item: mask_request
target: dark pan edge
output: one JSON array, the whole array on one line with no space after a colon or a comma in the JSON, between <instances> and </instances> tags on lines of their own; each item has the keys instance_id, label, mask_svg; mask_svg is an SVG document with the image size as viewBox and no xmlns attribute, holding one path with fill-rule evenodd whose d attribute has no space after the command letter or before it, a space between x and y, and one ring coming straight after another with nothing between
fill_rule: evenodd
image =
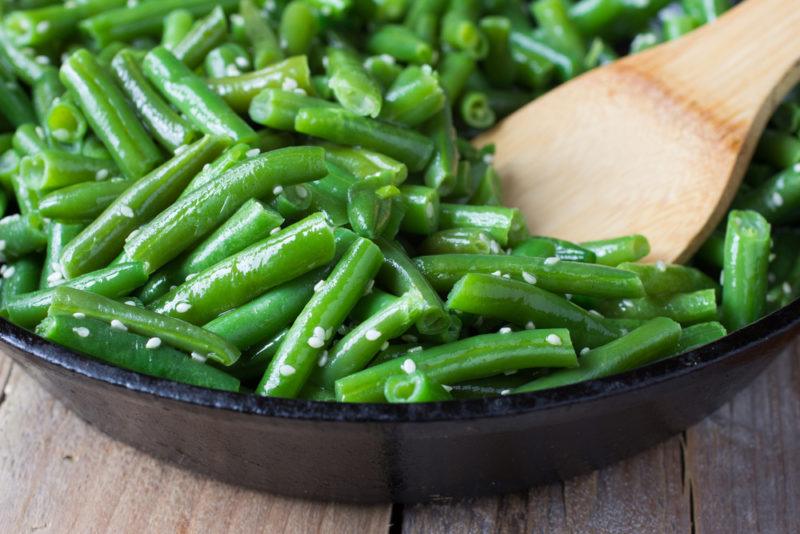
<instances>
[{"instance_id":1,"label":"dark pan edge","mask_svg":"<svg viewBox=\"0 0 800 534\"><path fill-rule=\"evenodd\" d=\"M772 339L779 339L800 328L800 299L748 326L713 343L668 360L612 377L542 392L491 398L413 405L367 404L345 404L262 397L209 390L151 377L105 364L55 344L0 318L0 341L46 362L77 374L136 392L203 407L281 418L335 422L389 422L393 423L451 421L487 418L560 408L567 404L579 404L634 391L677 378L729 358Z\"/></svg>"}]
</instances>

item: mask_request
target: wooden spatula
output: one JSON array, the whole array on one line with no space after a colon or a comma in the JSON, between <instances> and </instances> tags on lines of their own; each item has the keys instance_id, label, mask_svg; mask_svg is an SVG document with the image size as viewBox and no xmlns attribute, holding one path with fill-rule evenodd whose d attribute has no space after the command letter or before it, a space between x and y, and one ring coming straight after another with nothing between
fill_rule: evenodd
<instances>
[{"instance_id":1,"label":"wooden spatula","mask_svg":"<svg viewBox=\"0 0 800 534\"><path fill-rule=\"evenodd\" d=\"M523 209L532 232L580 242L632 233L645 234L652 242L651 260L680 261L688 259L720 221L739 186L763 128L782 97L800 80L800 0L747 0L716 21L680 39L589 72L536 99L477 140L477 144L497 143L496 167L504 180L506 201Z\"/></svg>"}]
</instances>

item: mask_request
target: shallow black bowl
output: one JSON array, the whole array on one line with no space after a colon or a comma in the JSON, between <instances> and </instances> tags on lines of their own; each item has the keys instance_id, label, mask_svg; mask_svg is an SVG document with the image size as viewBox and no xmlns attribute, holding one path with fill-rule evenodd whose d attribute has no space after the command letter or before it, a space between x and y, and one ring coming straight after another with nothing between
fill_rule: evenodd
<instances>
[{"instance_id":1,"label":"shallow black bowl","mask_svg":"<svg viewBox=\"0 0 800 534\"><path fill-rule=\"evenodd\" d=\"M497 398L421 405L350 405L264 398L212 391L157 379L108 366L51 343L0 319L0 336L13 358L66 405L105 433L149 453L225 481L282 494L322 499L369 502L393 500L407 502L513 491L601 467L658 443L708 415L754 378L800 331L800 300L746 328L715 343L677 358L608 379L545 392Z\"/></svg>"}]
</instances>

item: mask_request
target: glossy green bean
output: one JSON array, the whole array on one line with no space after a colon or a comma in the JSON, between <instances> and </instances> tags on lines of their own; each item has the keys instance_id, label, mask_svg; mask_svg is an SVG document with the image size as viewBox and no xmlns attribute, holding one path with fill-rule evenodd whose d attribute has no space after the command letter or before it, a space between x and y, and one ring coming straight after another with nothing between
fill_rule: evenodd
<instances>
[{"instance_id":1,"label":"glossy green bean","mask_svg":"<svg viewBox=\"0 0 800 534\"><path fill-rule=\"evenodd\" d=\"M659 263L651 264L621 263L617 268L633 272L637 275L642 282L646 293L650 296L663 296L680 293L688 293L706 289L717 289L717 283L699 269L687 266Z\"/></svg>"},{"instance_id":2,"label":"glossy green bean","mask_svg":"<svg viewBox=\"0 0 800 534\"><path fill-rule=\"evenodd\" d=\"M385 402L384 389L386 381L391 377L418 371L425 373L434 381L446 385L497 375L507 372L521 369L558 367L575 368L578 364L568 331L563 329L535 330L478 336L408 354L404 357L397 358L337 380L335 387L337 400L341 402Z\"/></svg>"},{"instance_id":3,"label":"glossy green bean","mask_svg":"<svg viewBox=\"0 0 800 534\"><path fill-rule=\"evenodd\" d=\"M508 245L513 246L527 235L527 229L523 218L519 210L515 208L488 206L478 206L442 203L440 211L440 229L461 228L476 228L485 230L489 233L504 247Z\"/></svg>"},{"instance_id":4,"label":"glossy green bean","mask_svg":"<svg viewBox=\"0 0 800 534\"><path fill-rule=\"evenodd\" d=\"M384 396L389 403L408 403L437 402L451 400L453 397L450 392L441 385L431 380L428 376L423 373L416 372L409 375L399 375L393 376L387 379L384 387Z\"/></svg>"},{"instance_id":5,"label":"glossy green bean","mask_svg":"<svg viewBox=\"0 0 800 534\"><path fill-rule=\"evenodd\" d=\"M556 256L561 260L589 263L596 263L596 254L592 251L571 242L554 238L540 237L533 237L522 242L513 249L512 254L526 256L537 256L541 257L541 252L549 248L541 243L543 240L553 244L555 253L544 257Z\"/></svg>"},{"instance_id":6,"label":"glossy green bean","mask_svg":"<svg viewBox=\"0 0 800 534\"><path fill-rule=\"evenodd\" d=\"M132 181L121 179L113 179L99 182L85 182L55 190L42 197L39 202L39 210L42 216L61 221L90 221L96 218L124 192L132 185Z\"/></svg>"},{"instance_id":7,"label":"glossy green bean","mask_svg":"<svg viewBox=\"0 0 800 534\"><path fill-rule=\"evenodd\" d=\"M652 320L623 337L583 354L579 360L580 366L576 369L559 370L515 389L512 393L524 393L543 390L611 376L654 362L673 352L677 345L681 336L681 327L669 319L661 317Z\"/></svg>"},{"instance_id":8,"label":"glossy green bean","mask_svg":"<svg viewBox=\"0 0 800 534\"><path fill-rule=\"evenodd\" d=\"M280 21L279 34L282 47L288 55L306 54L310 49L313 40L319 30L319 24L317 14L308 2L293 0L283 10Z\"/></svg>"},{"instance_id":9,"label":"glossy green bean","mask_svg":"<svg viewBox=\"0 0 800 534\"><path fill-rule=\"evenodd\" d=\"M66 247L62 256L63 273L69 278L83 274L106 265L122 251L126 241L134 231L140 235L142 225L149 221L176 199L180 192L205 163L213 160L226 147L226 142L220 138L207 135L133 184L111 203L108 208ZM150 272L159 266L147 266Z\"/></svg>"},{"instance_id":10,"label":"glossy green bean","mask_svg":"<svg viewBox=\"0 0 800 534\"><path fill-rule=\"evenodd\" d=\"M170 50L172 50L191 29L194 22L194 17L190 11L185 9L177 8L168 13L164 18L161 45Z\"/></svg>"},{"instance_id":11,"label":"glossy green bean","mask_svg":"<svg viewBox=\"0 0 800 534\"><path fill-rule=\"evenodd\" d=\"M596 241L586 242L579 244L584 248L594 252L596 256L596 262L601 265L614 266L627 262L634 262L647 256L650 252L650 248L649 241L644 236L638 235L631 235L622 237Z\"/></svg>"},{"instance_id":12,"label":"glossy green bean","mask_svg":"<svg viewBox=\"0 0 800 534\"><path fill-rule=\"evenodd\" d=\"M61 270L60 258L64 248L70 241L82 231L85 225L78 223L64 223L56 221L50 221L47 226L47 247L38 287L40 289L52 287L61 283L64 279Z\"/></svg>"},{"instance_id":13,"label":"glossy green bean","mask_svg":"<svg viewBox=\"0 0 800 534\"><path fill-rule=\"evenodd\" d=\"M205 17L196 21L190 30L170 51L174 56L185 64L190 70L199 66L210 51L225 40L228 28L225 13L221 7L217 6Z\"/></svg>"},{"instance_id":14,"label":"glossy green bean","mask_svg":"<svg viewBox=\"0 0 800 534\"><path fill-rule=\"evenodd\" d=\"M19 295L26 294L34 291L38 288L38 284L41 268L41 263L37 257L33 256L27 256L17 260L12 263L4 265L0 267L0 276L2 276L2 286L0 289L0 309L5 310L7 303Z\"/></svg>"},{"instance_id":15,"label":"glossy green bean","mask_svg":"<svg viewBox=\"0 0 800 534\"><path fill-rule=\"evenodd\" d=\"M756 151L756 159L769 164L778 169L783 169L800 162L800 139L792 135L770 129L766 129L760 138Z\"/></svg>"},{"instance_id":16,"label":"glossy green bean","mask_svg":"<svg viewBox=\"0 0 800 534\"><path fill-rule=\"evenodd\" d=\"M441 26L441 40L455 49L466 52L476 59L481 59L488 54L488 40L477 25L477 19L480 7L478 0L454 0L449 3L448 8L442 19Z\"/></svg>"},{"instance_id":17,"label":"glossy green bean","mask_svg":"<svg viewBox=\"0 0 800 534\"><path fill-rule=\"evenodd\" d=\"M407 179L408 169L406 165L392 158L381 153L359 147L340 146L324 142L321 146L325 149L327 161L363 180L384 177L389 178L392 185L400 185Z\"/></svg>"},{"instance_id":18,"label":"glossy green bean","mask_svg":"<svg viewBox=\"0 0 800 534\"><path fill-rule=\"evenodd\" d=\"M205 186L197 189L173 204L144 226L125 244L126 255L130 258L146 262L153 271L178 255L229 217L250 198L263 198L273 192L276 186L285 186L319 179L325 175L324 152L320 147L301 147L280 149L244 160Z\"/></svg>"},{"instance_id":19,"label":"glossy green bean","mask_svg":"<svg viewBox=\"0 0 800 534\"><path fill-rule=\"evenodd\" d=\"M3 81L0 85L0 113L12 126L16 127L26 123L31 123L36 122L36 117L34 109L30 99L17 83L13 81Z\"/></svg>"},{"instance_id":20,"label":"glossy green bean","mask_svg":"<svg viewBox=\"0 0 800 534\"><path fill-rule=\"evenodd\" d=\"M318 98L308 96L291 91L279 89L265 88L250 102L249 116L256 123L275 129L289 131L294 131L294 124L296 115L302 108L323 107L338 107L335 103Z\"/></svg>"},{"instance_id":21,"label":"glossy green bean","mask_svg":"<svg viewBox=\"0 0 800 534\"><path fill-rule=\"evenodd\" d=\"M429 235L436 231L439 225L440 200L437 190L429 187L416 185L404 185L400 189L406 210L401 225L402 232L423 235Z\"/></svg>"},{"instance_id":22,"label":"glossy green bean","mask_svg":"<svg viewBox=\"0 0 800 534\"><path fill-rule=\"evenodd\" d=\"M419 245L418 250L420 254L427 255L452 254L501 254L502 250L499 244L484 230L467 228L465 229L453 229L440 231L430 235Z\"/></svg>"},{"instance_id":23,"label":"glossy green bean","mask_svg":"<svg viewBox=\"0 0 800 534\"><path fill-rule=\"evenodd\" d=\"M93 158L54 149L48 149L34 155L23 158L20 164L20 172L28 187L38 191L51 190L83 182L101 180L111 176L118 171L113 161Z\"/></svg>"},{"instance_id":24,"label":"glossy green bean","mask_svg":"<svg viewBox=\"0 0 800 534\"><path fill-rule=\"evenodd\" d=\"M681 293L656 297L649 297L634 299L624 299L616 301L593 299L588 302L594 308L606 317L629 319L649 319L657 317L667 317L685 325L716 320L717 314L716 293L714 289L708 289L687 293Z\"/></svg>"},{"instance_id":25,"label":"glossy green bean","mask_svg":"<svg viewBox=\"0 0 800 534\"><path fill-rule=\"evenodd\" d=\"M82 20L107 10L119 8L125 5L125 0L82 0L78 2L66 2L62 5L52 5L34 9L13 11L6 16L3 22L4 29L17 46L28 47L39 47L53 42L72 37L77 30L78 24Z\"/></svg>"},{"instance_id":26,"label":"glossy green bean","mask_svg":"<svg viewBox=\"0 0 800 534\"><path fill-rule=\"evenodd\" d=\"M256 69L261 69L284 58L277 37L260 10L252 0L241 0L239 4L239 12L244 21L244 27L247 37L253 48L253 63Z\"/></svg>"},{"instance_id":27,"label":"glossy green bean","mask_svg":"<svg viewBox=\"0 0 800 534\"><path fill-rule=\"evenodd\" d=\"M411 30L401 25L387 24L371 34L367 41L367 48L371 54L385 54L393 57L398 61L421 65L432 63L436 57L436 53L430 45Z\"/></svg>"},{"instance_id":28,"label":"glossy green bean","mask_svg":"<svg viewBox=\"0 0 800 534\"><path fill-rule=\"evenodd\" d=\"M450 105L448 104L427 123L425 130L433 142L434 146L433 155L425 170L424 181L427 186L436 189L442 197L448 195L454 190L459 160L459 154L456 142L456 135Z\"/></svg>"},{"instance_id":29,"label":"glossy green bean","mask_svg":"<svg viewBox=\"0 0 800 534\"><path fill-rule=\"evenodd\" d=\"M512 84L516 75L516 67L511 53L510 42L511 22L507 17L497 16L487 16L480 20L479 27L487 39L488 45L487 54L482 64L483 68L487 75L497 87L507 87Z\"/></svg>"},{"instance_id":30,"label":"glossy green bean","mask_svg":"<svg viewBox=\"0 0 800 534\"><path fill-rule=\"evenodd\" d=\"M0 218L0 252L5 258L16 259L31 253L40 251L45 248L47 241L46 235L39 227L39 223L30 215L13 214Z\"/></svg>"},{"instance_id":31,"label":"glossy green bean","mask_svg":"<svg viewBox=\"0 0 800 534\"><path fill-rule=\"evenodd\" d=\"M746 191L740 191L733 205L738 209L755 211L762 215L767 221L773 224L791 224L800 220L798 213L800 209L800 165L795 165L775 175L757 187Z\"/></svg>"},{"instance_id":32,"label":"glossy green bean","mask_svg":"<svg viewBox=\"0 0 800 534\"><path fill-rule=\"evenodd\" d=\"M440 111L445 106L446 100L445 93L438 81L438 77L429 66L411 66L404 69L398 76L387 91L385 96L385 100L380 117L388 121L412 127L418 126Z\"/></svg>"},{"instance_id":33,"label":"glossy green bean","mask_svg":"<svg viewBox=\"0 0 800 534\"><path fill-rule=\"evenodd\" d=\"M355 52L338 48L329 47L325 56L325 66L331 89L337 101L346 109L360 116L377 117L381 112L384 103L381 87L370 75L363 66L359 58ZM389 98L392 92L387 93L387 107L390 103ZM388 108L383 111L388 112Z\"/></svg>"},{"instance_id":34,"label":"glossy green bean","mask_svg":"<svg viewBox=\"0 0 800 534\"><path fill-rule=\"evenodd\" d=\"M85 116L73 99L66 94L52 101L42 121L46 130L50 137L61 143L76 143L82 141L88 130L88 125Z\"/></svg>"},{"instance_id":35,"label":"glossy green bean","mask_svg":"<svg viewBox=\"0 0 800 534\"><path fill-rule=\"evenodd\" d=\"M723 325L715 321L710 322L701 323L690 326L682 330L680 339L674 353L681 354L695 349L708 344L725 336L727 332Z\"/></svg>"}]
</instances>

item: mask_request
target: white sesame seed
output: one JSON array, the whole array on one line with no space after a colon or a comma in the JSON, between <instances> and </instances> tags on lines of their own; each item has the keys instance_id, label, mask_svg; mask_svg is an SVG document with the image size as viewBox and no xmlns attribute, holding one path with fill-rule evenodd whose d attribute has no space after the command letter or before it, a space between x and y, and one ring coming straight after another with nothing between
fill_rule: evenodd
<instances>
[{"instance_id":1,"label":"white sesame seed","mask_svg":"<svg viewBox=\"0 0 800 534\"><path fill-rule=\"evenodd\" d=\"M380 350L383 351L387 350L388 349L390 345L388 341L384 341L384 342L382 345Z\"/></svg>"},{"instance_id":2,"label":"white sesame seed","mask_svg":"<svg viewBox=\"0 0 800 534\"><path fill-rule=\"evenodd\" d=\"M573 295L568 293L563 296L569 301L571 301L573 297Z\"/></svg>"},{"instance_id":3,"label":"white sesame seed","mask_svg":"<svg viewBox=\"0 0 800 534\"><path fill-rule=\"evenodd\" d=\"M67 129L61 128L56 129L52 130L52 136L57 140L63 142L67 142L71 133Z\"/></svg>"},{"instance_id":4,"label":"white sesame seed","mask_svg":"<svg viewBox=\"0 0 800 534\"><path fill-rule=\"evenodd\" d=\"M510 273L504 273L503 275L502 273L502 278L506 279L510 279L511 276Z\"/></svg>"},{"instance_id":5,"label":"white sesame seed","mask_svg":"<svg viewBox=\"0 0 800 534\"><path fill-rule=\"evenodd\" d=\"M233 13L235 14L230 15L230 20L233 24L240 25L244 24L244 17L237 13Z\"/></svg>"},{"instance_id":6,"label":"white sesame seed","mask_svg":"<svg viewBox=\"0 0 800 534\"><path fill-rule=\"evenodd\" d=\"M778 193L777 192L773 192L771 199L772 204L776 207L780 207L783 205L784 201L783 197Z\"/></svg>"},{"instance_id":7,"label":"white sesame seed","mask_svg":"<svg viewBox=\"0 0 800 534\"><path fill-rule=\"evenodd\" d=\"M315 293L321 291L325 286L325 280L320 280L314 285L313 289Z\"/></svg>"},{"instance_id":8,"label":"white sesame seed","mask_svg":"<svg viewBox=\"0 0 800 534\"><path fill-rule=\"evenodd\" d=\"M85 338L89 336L90 335L90 331L88 328L84 327L75 327L71 330L80 337Z\"/></svg>"},{"instance_id":9,"label":"white sesame seed","mask_svg":"<svg viewBox=\"0 0 800 534\"><path fill-rule=\"evenodd\" d=\"M498 332L498 333L503 334L508 334L512 332L512 329L509 327L501 327Z\"/></svg>"},{"instance_id":10,"label":"white sesame seed","mask_svg":"<svg viewBox=\"0 0 800 534\"><path fill-rule=\"evenodd\" d=\"M451 386L442 384L442 387L445 391L450 392L452 391L453 387Z\"/></svg>"},{"instance_id":11,"label":"white sesame seed","mask_svg":"<svg viewBox=\"0 0 800 534\"><path fill-rule=\"evenodd\" d=\"M272 191L273 195L277 196L278 195L282 193L284 189L283 186L279 185L276 185L273 189Z\"/></svg>"},{"instance_id":12,"label":"white sesame seed","mask_svg":"<svg viewBox=\"0 0 800 534\"><path fill-rule=\"evenodd\" d=\"M298 81L292 78L285 78L281 86L282 89L285 90L290 91L297 88L298 86Z\"/></svg>"},{"instance_id":13,"label":"white sesame seed","mask_svg":"<svg viewBox=\"0 0 800 534\"><path fill-rule=\"evenodd\" d=\"M315 348L320 348L324 346L325 342L324 338L320 337L312 336L307 341L307 343L310 347Z\"/></svg>"},{"instance_id":14,"label":"white sesame seed","mask_svg":"<svg viewBox=\"0 0 800 534\"><path fill-rule=\"evenodd\" d=\"M250 158L254 157L260 154L260 149L256 148L252 148L254 149L251 149L246 152L246 156Z\"/></svg>"},{"instance_id":15,"label":"white sesame seed","mask_svg":"<svg viewBox=\"0 0 800 534\"><path fill-rule=\"evenodd\" d=\"M226 76L237 76L241 74L241 70L235 65L234 64L230 64L225 67L224 71Z\"/></svg>"},{"instance_id":16,"label":"white sesame seed","mask_svg":"<svg viewBox=\"0 0 800 534\"><path fill-rule=\"evenodd\" d=\"M505 396L509 395L510 394L512 390L510 389L503 389L500 393L500 395Z\"/></svg>"},{"instance_id":17,"label":"white sesame seed","mask_svg":"<svg viewBox=\"0 0 800 534\"><path fill-rule=\"evenodd\" d=\"M561 337L555 334L549 334L545 339L547 343L554 346L558 346L562 345L562 341Z\"/></svg>"},{"instance_id":18,"label":"white sesame seed","mask_svg":"<svg viewBox=\"0 0 800 534\"><path fill-rule=\"evenodd\" d=\"M249 62L246 57L241 56L237 56L234 61L235 61L236 65L243 69L245 69L249 67Z\"/></svg>"},{"instance_id":19,"label":"white sesame seed","mask_svg":"<svg viewBox=\"0 0 800 534\"><path fill-rule=\"evenodd\" d=\"M178 313L184 313L190 310L192 306L188 303L184 302L179 302L175 307L175 308Z\"/></svg>"},{"instance_id":20,"label":"white sesame seed","mask_svg":"<svg viewBox=\"0 0 800 534\"><path fill-rule=\"evenodd\" d=\"M435 214L435 209L433 205L434 204L427 204L425 209L426 211L426 216L429 218L433 218Z\"/></svg>"},{"instance_id":21,"label":"white sesame seed","mask_svg":"<svg viewBox=\"0 0 800 534\"><path fill-rule=\"evenodd\" d=\"M294 367L288 364L282 364L279 369L279 374L282 376L290 376L294 374L295 374L296 370Z\"/></svg>"},{"instance_id":22,"label":"white sesame seed","mask_svg":"<svg viewBox=\"0 0 800 534\"><path fill-rule=\"evenodd\" d=\"M432 74L433 71L431 66L427 64L424 64L421 68L422 72L428 75Z\"/></svg>"},{"instance_id":23,"label":"white sesame seed","mask_svg":"<svg viewBox=\"0 0 800 534\"><path fill-rule=\"evenodd\" d=\"M124 303L127 305L132 306L136 306L136 302L132 300L126 300Z\"/></svg>"},{"instance_id":24,"label":"white sesame seed","mask_svg":"<svg viewBox=\"0 0 800 534\"><path fill-rule=\"evenodd\" d=\"M106 169L100 169L95 173L95 178L97 181L101 181L106 179L109 175L109 171Z\"/></svg>"},{"instance_id":25,"label":"white sesame seed","mask_svg":"<svg viewBox=\"0 0 800 534\"><path fill-rule=\"evenodd\" d=\"M406 351L409 353L419 352L423 350L422 346L416 346L411 348L410 348Z\"/></svg>"},{"instance_id":26,"label":"white sesame seed","mask_svg":"<svg viewBox=\"0 0 800 534\"><path fill-rule=\"evenodd\" d=\"M111 328L122 331L126 331L128 330L127 326L123 324L120 320L116 319L113 319L110 323Z\"/></svg>"},{"instance_id":27,"label":"white sesame seed","mask_svg":"<svg viewBox=\"0 0 800 534\"><path fill-rule=\"evenodd\" d=\"M522 273L522 277L524 281L530 284L535 285L538 281L536 276L530 273L523 271Z\"/></svg>"},{"instance_id":28,"label":"white sesame seed","mask_svg":"<svg viewBox=\"0 0 800 534\"><path fill-rule=\"evenodd\" d=\"M7 245L7 244L6 240L0 240L0 251L4 251L6 249Z\"/></svg>"},{"instance_id":29,"label":"white sesame seed","mask_svg":"<svg viewBox=\"0 0 800 534\"><path fill-rule=\"evenodd\" d=\"M502 276L503 273L499 270L492 272L491 275L499 277L503 277Z\"/></svg>"},{"instance_id":30,"label":"white sesame seed","mask_svg":"<svg viewBox=\"0 0 800 534\"><path fill-rule=\"evenodd\" d=\"M532 321L528 321L525 326L526 329L528 330L532 330L536 329L535 323Z\"/></svg>"},{"instance_id":31,"label":"white sesame seed","mask_svg":"<svg viewBox=\"0 0 800 534\"><path fill-rule=\"evenodd\" d=\"M413 374L416 370L416 365L415 363L412 359L409 358L405 359L401 365L402 370L408 374Z\"/></svg>"},{"instance_id":32,"label":"white sesame seed","mask_svg":"<svg viewBox=\"0 0 800 534\"><path fill-rule=\"evenodd\" d=\"M371 329L366 332L365 336L367 340L372 341L378 340L381 336L381 332L375 329Z\"/></svg>"},{"instance_id":33,"label":"white sesame seed","mask_svg":"<svg viewBox=\"0 0 800 534\"><path fill-rule=\"evenodd\" d=\"M75 312L72 314L74 318L79 319L83 319L86 317L85 313L81 312Z\"/></svg>"},{"instance_id":34,"label":"white sesame seed","mask_svg":"<svg viewBox=\"0 0 800 534\"><path fill-rule=\"evenodd\" d=\"M782 290L784 294L789 295L792 293L792 289L791 285L787 282L782 283Z\"/></svg>"},{"instance_id":35,"label":"white sesame seed","mask_svg":"<svg viewBox=\"0 0 800 534\"><path fill-rule=\"evenodd\" d=\"M317 363L319 367L324 367L326 364L328 360L328 355L329 357L328 351L323 351L323 352L319 359Z\"/></svg>"},{"instance_id":36,"label":"white sesame seed","mask_svg":"<svg viewBox=\"0 0 800 534\"><path fill-rule=\"evenodd\" d=\"M192 360L202 363L204 363L208 360L206 356L196 352L192 352L191 355Z\"/></svg>"},{"instance_id":37,"label":"white sesame seed","mask_svg":"<svg viewBox=\"0 0 800 534\"><path fill-rule=\"evenodd\" d=\"M119 209L119 213L123 216L129 218L133 218L135 215L131 207L130 207L126 205L122 205Z\"/></svg>"},{"instance_id":38,"label":"white sesame seed","mask_svg":"<svg viewBox=\"0 0 800 534\"><path fill-rule=\"evenodd\" d=\"M794 172L800 172L800 163L796 163L792 168Z\"/></svg>"},{"instance_id":39,"label":"white sesame seed","mask_svg":"<svg viewBox=\"0 0 800 534\"><path fill-rule=\"evenodd\" d=\"M35 129L36 134L40 137L44 137L45 135L45 133L42 127L40 126L36 126Z\"/></svg>"},{"instance_id":40,"label":"white sesame seed","mask_svg":"<svg viewBox=\"0 0 800 534\"><path fill-rule=\"evenodd\" d=\"M189 281L193 279L198 276L199 273L190 273L185 277L185 281Z\"/></svg>"},{"instance_id":41,"label":"white sesame seed","mask_svg":"<svg viewBox=\"0 0 800 534\"><path fill-rule=\"evenodd\" d=\"M211 167L210 163L207 163L203 165L202 170L203 172L207 172Z\"/></svg>"},{"instance_id":42,"label":"white sesame seed","mask_svg":"<svg viewBox=\"0 0 800 534\"><path fill-rule=\"evenodd\" d=\"M589 352L591 350L587 347L585 347L580 350L580 355L582 356Z\"/></svg>"},{"instance_id":43,"label":"white sesame seed","mask_svg":"<svg viewBox=\"0 0 800 534\"><path fill-rule=\"evenodd\" d=\"M666 263L660 260L656 262L655 266L657 270L661 272L665 272L667 268Z\"/></svg>"},{"instance_id":44,"label":"white sesame seed","mask_svg":"<svg viewBox=\"0 0 800 534\"><path fill-rule=\"evenodd\" d=\"M316 337L324 339L325 335L326 334L325 329L320 326L315 326L317 327L314 327L312 335Z\"/></svg>"},{"instance_id":45,"label":"white sesame seed","mask_svg":"<svg viewBox=\"0 0 800 534\"><path fill-rule=\"evenodd\" d=\"M41 65L48 65L50 64L50 60L47 56L43 55L39 55L34 58L35 62Z\"/></svg>"},{"instance_id":46,"label":"white sesame seed","mask_svg":"<svg viewBox=\"0 0 800 534\"><path fill-rule=\"evenodd\" d=\"M147 340L145 347L148 349L155 349L159 347L160 347L162 342L160 338L156 337L152 337Z\"/></svg>"},{"instance_id":47,"label":"white sesame seed","mask_svg":"<svg viewBox=\"0 0 800 534\"><path fill-rule=\"evenodd\" d=\"M630 308L634 306L632 300L628 299L623 299L620 304L624 308Z\"/></svg>"},{"instance_id":48,"label":"white sesame seed","mask_svg":"<svg viewBox=\"0 0 800 534\"><path fill-rule=\"evenodd\" d=\"M295 191L299 198L304 199L308 197L308 192L306 188L302 186L295 186Z\"/></svg>"},{"instance_id":49,"label":"white sesame seed","mask_svg":"<svg viewBox=\"0 0 800 534\"><path fill-rule=\"evenodd\" d=\"M272 235L276 234L281 231L281 227L279 226L275 228L274 228L270 231L270 235Z\"/></svg>"},{"instance_id":50,"label":"white sesame seed","mask_svg":"<svg viewBox=\"0 0 800 534\"><path fill-rule=\"evenodd\" d=\"M502 250L502 249L497 241L491 240L489 243L489 248L491 253L495 254L499 254Z\"/></svg>"},{"instance_id":51,"label":"white sesame seed","mask_svg":"<svg viewBox=\"0 0 800 534\"><path fill-rule=\"evenodd\" d=\"M776 258L777 257L775 253L770 253L768 260L770 263L774 262L774 261Z\"/></svg>"},{"instance_id":52,"label":"white sesame seed","mask_svg":"<svg viewBox=\"0 0 800 534\"><path fill-rule=\"evenodd\" d=\"M5 279L11 278L15 273L15 267L13 266L8 266L2 273L2 277Z\"/></svg>"},{"instance_id":53,"label":"white sesame seed","mask_svg":"<svg viewBox=\"0 0 800 534\"><path fill-rule=\"evenodd\" d=\"M551 266L557 264L561 260L557 257L549 257L544 260L544 265Z\"/></svg>"},{"instance_id":54,"label":"white sesame seed","mask_svg":"<svg viewBox=\"0 0 800 534\"><path fill-rule=\"evenodd\" d=\"M47 276L47 281L51 283L54 283L63 280L63 276L60 272L56 271L54 271Z\"/></svg>"},{"instance_id":55,"label":"white sesame seed","mask_svg":"<svg viewBox=\"0 0 800 534\"><path fill-rule=\"evenodd\" d=\"M36 24L36 29L39 33L43 33L47 31L48 30L50 25L49 22L45 21L40 21L40 22Z\"/></svg>"}]
</instances>

